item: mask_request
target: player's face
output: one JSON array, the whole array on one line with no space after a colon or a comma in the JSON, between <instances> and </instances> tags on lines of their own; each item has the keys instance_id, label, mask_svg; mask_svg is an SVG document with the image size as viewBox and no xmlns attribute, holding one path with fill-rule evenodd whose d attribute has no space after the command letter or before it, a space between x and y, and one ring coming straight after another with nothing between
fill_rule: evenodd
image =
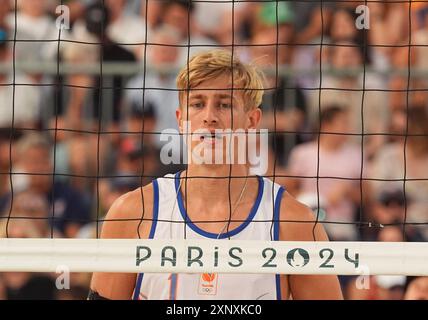
<instances>
[{"instance_id":1,"label":"player's face","mask_svg":"<svg viewBox=\"0 0 428 320\"><path fill-rule=\"evenodd\" d=\"M244 95L242 91L237 89L232 90L231 77L225 75L212 80L208 80L203 82L189 92L188 97L185 97L176 113L181 133L185 132L185 126L187 121L189 133L192 133L192 137L191 146L194 147L201 143L214 147L219 144L220 135L214 135L217 131L223 131L228 129L233 131L240 130L248 131L250 129L257 129L260 121L261 115L260 109L245 105ZM198 139L194 138L198 135L194 132L209 131L212 135L200 135ZM235 84L234 88L240 87Z\"/></svg>"},{"instance_id":2,"label":"player's face","mask_svg":"<svg viewBox=\"0 0 428 320\"><path fill-rule=\"evenodd\" d=\"M233 129L231 130L242 129L247 130L253 128L257 128L260 120L261 113L260 109L245 105L243 94L241 90L232 88L231 80L231 76L222 76L215 79L205 81L196 87L190 90L189 94L185 96L176 114L180 129L182 129L182 122L187 121L191 122L192 132L197 129ZM235 84L234 88L240 87Z\"/></svg>"}]
</instances>

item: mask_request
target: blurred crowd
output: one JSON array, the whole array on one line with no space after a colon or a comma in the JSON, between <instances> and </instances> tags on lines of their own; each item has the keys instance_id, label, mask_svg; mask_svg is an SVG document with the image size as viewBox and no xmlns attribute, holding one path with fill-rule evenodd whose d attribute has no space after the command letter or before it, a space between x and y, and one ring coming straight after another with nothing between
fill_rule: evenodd
<instances>
[{"instance_id":1,"label":"blurred crowd","mask_svg":"<svg viewBox=\"0 0 428 320\"><path fill-rule=\"evenodd\" d=\"M428 5L423 2L370 2L364 18L355 9L365 1L312 2L305 1L267 2L194 2L183 0L68 0L0 0L0 68L0 89L0 237L41 238L92 238L97 236L103 216L118 196L167 173L181 170L182 166L165 166L160 163L159 151L162 146L158 133L166 129L177 129L175 111L178 105L174 70L184 65L194 53L219 47L232 49L241 60L252 63L266 71L266 90L262 106L264 117L262 127L277 132L271 136L267 176L275 176L275 181L285 185L288 191L313 209L319 221L338 222L325 224L330 239L340 241L428 241L428 154L428 77L421 72L427 68L428 22ZM0 299L35 297L53 299L84 299L89 277L83 274L73 274L73 290L56 292L53 275L0 274ZM353 279L343 278L345 297L352 299L379 299L428 298L427 278L372 277L371 290L356 290ZM103 74L103 63L135 63L135 73L109 72ZM11 67L25 64L38 66L53 62L58 63L58 72L22 71ZM98 66L100 72L59 72L59 63L85 67ZM61 4L66 6L71 21L59 20L62 11L56 8ZM58 28L58 21L64 21L64 28Z\"/></svg>"}]
</instances>

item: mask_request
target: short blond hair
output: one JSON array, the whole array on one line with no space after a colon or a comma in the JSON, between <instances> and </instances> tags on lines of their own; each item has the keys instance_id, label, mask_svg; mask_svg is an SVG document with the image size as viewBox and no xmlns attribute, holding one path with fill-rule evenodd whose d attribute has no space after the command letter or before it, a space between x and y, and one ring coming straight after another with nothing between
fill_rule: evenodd
<instances>
[{"instance_id":1,"label":"short blond hair","mask_svg":"<svg viewBox=\"0 0 428 320\"><path fill-rule=\"evenodd\" d=\"M179 96L180 106L188 91L196 87L205 81L217 78L228 73L232 78L233 71L233 89L239 91L243 91L244 101L246 110L256 108L261 105L264 92L264 76L262 72L257 69L254 65L241 62L238 58L229 51L225 50L213 50L205 52L199 53L195 55L190 59L188 64L179 72L176 83L179 90Z\"/></svg>"}]
</instances>

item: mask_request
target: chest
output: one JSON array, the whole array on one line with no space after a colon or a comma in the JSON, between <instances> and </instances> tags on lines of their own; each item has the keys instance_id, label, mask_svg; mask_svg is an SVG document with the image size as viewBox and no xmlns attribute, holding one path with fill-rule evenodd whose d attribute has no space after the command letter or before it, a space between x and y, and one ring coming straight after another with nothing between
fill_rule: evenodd
<instances>
[{"instance_id":1,"label":"chest","mask_svg":"<svg viewBox=\"0 0 428 320\"><path fill-rule=\"evenodd\" d=\"M275 279L275 275L265 274L230 274L204 273L202 274L145 274L140 277L140 286L139 299L174 300L192 299L197 300L217 300L244 299L259 300L264 299L273 300L277 298L277 285Z\"/></svg>"},{"instance_id":2,"label":"chest","mask_svg":"<svg viewBox=\"0 0 428 320\"><path fill-rule=\"evenodd\" d=\"M208 232L218 234L232 230L238 227L248 219L255 203L249 201L237 204L229 201L224 202L220 203L214 207L199 205L190 206L186 211L188 220L192 221L196 226ZM184 219L186 219L185 215Z\"/></svg>"}]
</instances>

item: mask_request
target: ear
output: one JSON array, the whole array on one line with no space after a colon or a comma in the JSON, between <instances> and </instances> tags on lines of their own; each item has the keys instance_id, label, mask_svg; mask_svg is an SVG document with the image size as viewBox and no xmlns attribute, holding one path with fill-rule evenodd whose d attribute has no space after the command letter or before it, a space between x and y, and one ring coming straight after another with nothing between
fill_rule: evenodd
<instances>
[{"instance_id":1,"label":"ear","mask_svg":"<svg viewBox=\"0 0 428 320\"><path fill-rule=\"evenodd\" d=\"M183 125L182 116L182 112L180 107L178 107L176 111L176 117L180 133L183 133Z\"/></svg>"},{"instance_id":2,"label":"ear","mask_svg":"<svg viewBox=\"0 0 428 320\"><path fill-rule=\"evenodd\" d=\"M262 116L262 111L259 107L252 109L247 113L248 115L248 129L255 129L259 128Z\"/></svg>"}]
</instances>

